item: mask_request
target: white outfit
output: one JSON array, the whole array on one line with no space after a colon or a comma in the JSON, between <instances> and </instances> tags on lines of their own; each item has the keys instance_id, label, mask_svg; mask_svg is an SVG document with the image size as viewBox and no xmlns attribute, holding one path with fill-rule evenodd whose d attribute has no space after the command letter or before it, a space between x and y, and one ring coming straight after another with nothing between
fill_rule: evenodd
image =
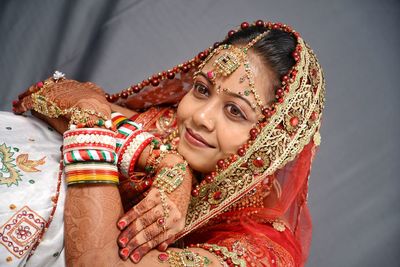
<instances>
[{"instance_id":1,"label":"white outfit","mask_svg":"<svg viewBox=\"0 0 400 267\"><path fill-rule=\"evenodd\" d=\"M62 136L39 120L32 117L20 116L7 112L0 112L0 266L65 266L63 240L64 236L63 213L66 188L63 176L61 180L60 193L55 213L49 228L44 235L40 244L27 262L28 257L53 209L52 197L56 194L60 156L60 147L62 143Z\"/></svg>"}]
</instances>

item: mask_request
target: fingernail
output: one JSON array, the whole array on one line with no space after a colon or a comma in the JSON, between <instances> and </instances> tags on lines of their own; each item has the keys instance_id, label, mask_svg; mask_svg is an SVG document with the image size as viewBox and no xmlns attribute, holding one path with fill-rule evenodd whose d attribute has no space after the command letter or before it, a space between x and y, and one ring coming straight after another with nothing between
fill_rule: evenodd
<instances>
[{"instance_id":1,"label":"fingernail","mask_svg":"<svg viewBox=\"0 0 400 267\"><path fill-rule=\"evenodd\" d=\"M140 254L138 252L134 252L131 256L131 259L134 263L138 263L140 260Z\"/></svg>"},{"instance_id":2,"label":"fingernail","mask_svg":"<svg viewBox=\"0 0 400 267\"><path fill-rule=\"evenodd\" d=\"M126 222L124 221L120 221L119 223L118 221L118 226L121 231L126 225Z\"/></svg>"},{"instance_id":3,"label":"fingernail","mask_svg":"<svg viewBox=\"0 0 400 267\"><path fill-rule=\"evenodd\" d=\"M126 237L122 237L119 241L121 245L121 246L125 247L127 242L128 242L128 238Z\"/></svg>"},{"instance_id":4,"label":"fingernail","mask_svg":"<svg viewBox=\"0 0 400 267\"><path fill-rule=\"evenodd\" d=\"M161 252L162 251L166 251L167 247L168 249L168 244L164 242L160 247Z\"/></svg>"},{"instance_id":5,"label":"fingernail","mask_svg":"<svg viewBox=\"0 0 400 267\"><path fill-rule=\"evenodd\" d=\"M129 253L129 249L127 248L123 248L125 249L120 250L121 255L126 259L128 257Z\"/></svg>"},{"instance_id":6,"label":"fingernail","mask_svg":"<svg viewBox=\"0 0 400 267\"><path fill-rule=\"evenodd\" d=\"M13 100L12 103L13 107L14 106L19 102L17 100Z\"/></svg>"}]
</instances>

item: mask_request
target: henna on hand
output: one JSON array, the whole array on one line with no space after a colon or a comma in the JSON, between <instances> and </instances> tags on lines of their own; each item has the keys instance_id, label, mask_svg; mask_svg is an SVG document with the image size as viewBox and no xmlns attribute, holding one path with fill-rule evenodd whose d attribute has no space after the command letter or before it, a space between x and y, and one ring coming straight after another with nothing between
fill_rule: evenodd
<instances>
[{"instance_id":1,"label":"henna on hand","mask_svg":"<svg viewBox=\"0 0 400 267\"><path fill-rule=\"evenodd\" d=\"M192 182L192 174L188 167L183 181L174 191L167 195L166 202L169 210L169 214L168 218L163 218L164 211L162 207L161 196L157 188L152 188L147 196L138 204L129 211L118 221L117 225L122 232L118 238L117 242L121 249L119 253L122 259L126 260L130 255L136 259L140 255L139 259L143 257L146 252L159 245L159 249L166 250L169 244L174 241L174 236L184 228L186 215L190 199L190 194ZM167 154L159 164L158 170L167 167L173 166L178 163L183 163L184 159L180 155L174 154ZM161 231L165 228L168 235L162 238ZM164 220L164 226L156 222L159 218ZM145 243L148 244L142 249L137 249ZM147 157L150 154L146 153ZM144 163L147 160L143 159ZM136 253L138 250L140 253Z\"/></svg>"},{"instance_id":2,"label":"henna on hand","mask_svg":"<svg viewBox=\"0 0 400 267\"><path fill-rule=\"evenodd\" d=\"M133 221L121 234L118 240L119 244L122 248L126 246L129 240L136 236L142 231L144 230L159 219L163 217L163 209L161 205L162 204L160 204L155 207Z\"/></svg>"},{"instance_id":3,"label":"henna on hand","mask_svg":"<svg viewBox=\"0 0 400 267\"><path fill-rule=\"evenodd\" d=\"M40 95L45 98L47 103L54 103L59 109L64 110L71 108L77 108L80 110L90 110L102 114L107 118L110 118L111 112L111 107L107 100L103 91L100 87L95 84L90 82L82 83L72 80L63 79L56 82L51 82L41 89L36 85L31 86L23 93L19 95L19 100L13 102L13 111L18 114L21 114L29 110L34 109L34 105L32 95L40 90ZM99 119L92 114L89 118L94 120ZM70 114L66 114L65 119L70 120Z\"/></svg>"},{"instance_id":4,"label":"henna on hand","mask_svg":"<svg viewBox=\"0 0 400 267\"><path fill-rule=\"evenodd\" d=\"M156 190L151 190L147 196L139 203L126 213L125 214L125 215L120 218L117 224L119 229L123 230L135 220L161 202L159 202L160 195L159 197L159 192Z\"/></svg>"},{"instance_id":5,"label":"henna on hand","mask_svg":"<svg viewBox=\"0 0 400 267\"><path fill-rule=\"evenodd\" d=\"M168 198L176 205L178 210L182 213L183 217L186 217L187 212L189 203L192 184L192 180L193 176L191 172L190 168L186 168L186 173L182 183L177 189L168 195ZM163 158L163 159L160 163L160 168L167 166L171 166L177 163L180 163L184 161L183 157L178 154L170 154Z\"/></svg>"},{"instance_id":6,"label":"henna on hand","mask_svg":"<svg viewBox=\"0 0 400 267\"><path fill-rule=\"evenodd\" d=\"M156 222L154 222L145 229L141 231L132 239L130 241L125 248L121 249L120 252L122 259L126 260L129 255L134 254L135 250L139 247L144 245L145 244L151 245L150 249L149 250L167 239L167 234L160 225Z\"/></svg>"},{"instance_id":7,"label":"henna on hand","mask_svg":"<svg viewBox=\"0 0 400 267\"><path fill-rule=\"evenodd\" d=\"M160 200L160 194L156 188L153 188L145 199L125 215L119 222L128 223L131 223L124 227L124 230L118 238L118 243L121 248L119 252L122 259L126 260L131 254L130 258L138 261L151 249L167 241L169 243L173 242L173 236L183 229L185 221L185 217L178 208L176 204L167 196L166 203L169 213L168 217L164 217L164 208ZM164 250L166 249L166 245L164 245Z\"/></svg>"},{"instance_id":8,"label":"henna on hand","mask_svg":"<svg viewBox=\"0 0 400 267\"><path fill-rule=\"evenodd\" d=\"M154 238L144 243L139 246L131 253L129 258L130 258L132 262L137 263L150 251L160 243L173 237L174 235L169 232L171 231L166 231L168 232L162 232Z\"/></svg>"}]
</instances>

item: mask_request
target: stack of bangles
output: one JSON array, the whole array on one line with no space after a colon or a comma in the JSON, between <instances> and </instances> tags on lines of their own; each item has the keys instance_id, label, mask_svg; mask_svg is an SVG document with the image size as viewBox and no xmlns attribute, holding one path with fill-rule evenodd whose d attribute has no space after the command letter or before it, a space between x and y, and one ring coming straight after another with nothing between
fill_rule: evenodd
<instances>
[{"instance_id":1,"label":"stack of bangles","mask_svg":"<svg viewBox=\"0 0 400 267\"><path fill-rule=\"evenodd\" d=\"M68 185L80 183L109 183L118 184L119 180L119 173L128 178L135 175L135 167L141 154L146 147L150 145L150 154L147 158L144 168L148 176L152 177L155 172L158 168L161 161L165 155L172 152L170 146L161 144L161 141L149 133L142 130L140 125L131 121L119 113L112 113L111 119L113 124L116 128L117 132L108 129L100 128L82 128L70 129L64 133L63 156L67 181ZM165 167L161 169L155 179L155 186L163 193L171 193L181 184L186 172L187 163L183 162L170 167Z\"/></svg>"},{"instance_id":2,"label":"stack of bangles","mask_svg":"<svg viewBox=\"0 0 400 267\"><path fill-rule=\"evenodd\" d=\"M154 143L158 143L157 139L151 134L142 130L141 125L129 120L129 119L118 113L112 113L111 117L113 124L117 126L116 147L116 152L118 156L117 164L120 171L122 175L126 177L130 177L134 175L135 167L138 160L141 154L145 148L149 145Z\"/></svg>"},{"instance_id":3,"label":"stack of bangles","mask_svg":"<svg viewBox=\"0 0 400 267\"><path fill-rule=\"evenodd\" d=\"M116 151L118 158L117 165L122 175L129 178L135 174L135 166L141 154L146 147L150 145L150 154L146 161L144 168L145 172L149 175L153 174L167 151L172 148L168 145L163 145L160 140L150 133L143 131L141 125L130 120L119 113L112 113L111 117L113 124L117 126L116 147Z\"/></svg>"},{"instance_id":4,"label":"stack of bangles","mask_svg":"<svg viewBox=\"0 0 400 267\"><path fill-rule=\"evenodd\" d=\"M101 128L81 128L69 130L64 133L63 155L67 185L87 183L103 183L118 184L117 156L115 152L116 148L116 133L110 130Z\"/></svg>"},{"instance_id":5,"label":"stack of bangles","mask_svg":"<svg viewBox=\"0 0 400 267\"><path fill-rule=\"evenodd\" d=\"M68 130L64 133L63 156L66 176L68 185L83 183L105 183L118 184L119 180L119 172L126 177L132 176L139 157L145 148L152 143L152 148L158 146L160 142L151 134L141 130L141 126L118 113L112 113L112 124L117 127L117 132L108 129L100 128L76 128ZM156 166L151 166L155 169Z\"/></svg>"}]
</instances>

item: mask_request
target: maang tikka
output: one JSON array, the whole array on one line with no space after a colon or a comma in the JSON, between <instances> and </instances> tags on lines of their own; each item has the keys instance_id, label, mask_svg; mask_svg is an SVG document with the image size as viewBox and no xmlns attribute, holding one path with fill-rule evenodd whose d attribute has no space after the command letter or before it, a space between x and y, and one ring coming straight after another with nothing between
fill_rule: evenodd
<instances>
[{"instance_id":1,"label":"maang tikka","mask_svg":"<svg viewBox=\"0 0 400 267\"><path fill-rule=\"evenodd\" d=\"M198 71L194 73L195 78L201 71L207 62L215 55L222 53L223 54L219 55L212 65L213 69L206 73L208 79L215 85L216 78L221 76L226 77L230 75L242 65L243 65L246 73L245 76L247 79L249 88L244 89L244 92L239 92L240 95L249 96L251 93L254 96L256 103L252 103L252 108L254 109L258 106L263 111L263 104L261 99L255 88L254 76L252 71L250 65L248 58L248 50L256 43L270 32L267 31L260 34L252 40L244 47L237 47L233 45L227 44L221 45L212 51L208 56L199 66ZM220 88L219 86L217 91L220 92ZM240 83L244 81L241 77L241 81ZM224 88L224 92L228 89Z\"/></svg>"}]
</instances>

